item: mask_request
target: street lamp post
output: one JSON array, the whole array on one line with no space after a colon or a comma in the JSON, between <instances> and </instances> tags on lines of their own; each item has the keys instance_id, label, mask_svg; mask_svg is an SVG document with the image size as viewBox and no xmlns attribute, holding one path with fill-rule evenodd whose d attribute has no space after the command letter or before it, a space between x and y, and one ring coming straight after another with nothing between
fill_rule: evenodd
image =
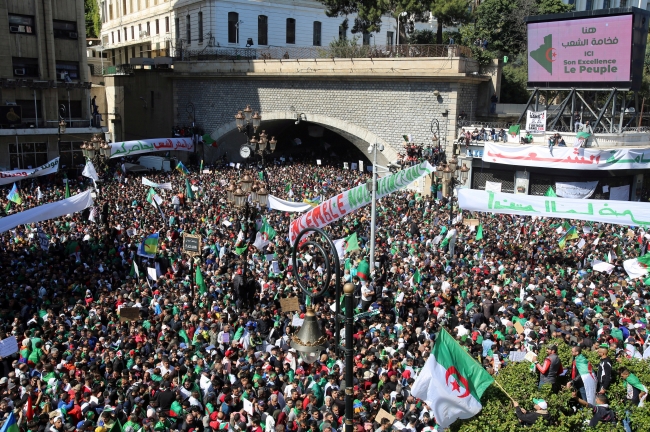
<instances>
[{"instance_id":1,"label":"street lamp post","mask_svg":"<svg viewBox=\"0 0 650 432\"><path fill-rule=\"evenodd\" d=\"M273 135L270 140L264 129L260 134L258 139L255 134L260 126L262 118L259 112L254 112L248 104L245 109L240 111L235 115L236 125L239 131L246 135L247 141L240 146L240 156L247 160L253 152L261 157L262 167L264 167L265 161L265 155L273 153L276 149L277 141Z\"/></svg>"},{"instance_id":2,"label":"street lamp post","mask_svg":"<svg viewBox=\"0 0 650 432\"><path fill-rule=\"evenodd\" d=\"M319 228L306 228L299 233L292 248L293 275L296 281L306 296L306 310L304 322L297 334L291 338L291 347L297 350L305 363L311 364L318 360L320 354L325 348L327 340L318 323L312 304L312 300L321 296L331 288L332 276L334 276L335 297L336 305L336 335L335 344L338 351L340 343L339 319L341 280L341 273L339 257L334 244L327 234ZM344 432L353 432L353 315L354 307L353 300L354 284L347 282L343 288L345 299L345 417ZM321 255L323 259L323 275L318 279L312 279L302 278L299 272L298 257L298 250L311 249L312 255ZM301 242L303 238L312 234L319 234L325 246L320 243L314 238ZM308 282L316 286L307 286Z\"/></svg>"},{"instance_id":3,"label":"street lamp post","mask_svg":"<svg viewBox=\"0 0 650 432\"><path fill-rule=\"evenodd\" d=\"M375 235L376 225L376 203L377 181L377 151L384 151L384 146L380 143L379 143L369 145L368 152L373 154L372 186L371 207L370 246L370 255L369 259L370 273L374 272L375 251L376 241Z\"/></svg>"},{"instance_id":4,"label":"street lamp post","mask_svg":"<svg viewBox=\"0 0 650 432\"><path fill-rule=\"evenodd\" d=\"M461 167L455 155L446 165L441 163L436 169L435 177L442 182L444 187L443 191L443 195L449 197L450 208L449 221L451 226L453 219L453 209L454 189L456 186L465 184L468 177L469 168L464 163ZM446 195L444 192L446 189Z\"/></svg>"},{"instance_id":5,"label":"street lamp post","mask_svg":"<svg viewBox=\"0 0 650 432\"><path fill-rule=\"evenodd\" d=\"M103 173L108 167L107 162L110 157L110 146L103 138L100 134L94 134L90 141L84 141L81 146L81 149L84 157L92 162L95 167L100 169Z\"/></svg>"}]
</instances>

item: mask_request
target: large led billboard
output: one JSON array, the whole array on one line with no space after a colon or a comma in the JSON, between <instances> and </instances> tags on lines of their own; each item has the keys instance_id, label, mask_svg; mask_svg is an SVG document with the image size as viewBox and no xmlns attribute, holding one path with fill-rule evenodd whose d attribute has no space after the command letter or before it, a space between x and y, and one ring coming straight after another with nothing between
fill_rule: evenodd
<instances>
[{"instance_id":1,"label":"large led billboard","mask_svg":"<svg viewBox=\"0 0 650 432\"><path fill-rule=\"evenodd\" d=\"M642 70L642 62L635 61L641 44L645 48L645 38L640 33L647 35L646 13L635 14L629 9L614 9L609 11L627 11L627 13L609 14L605 11L596 16L579 13L540 17L532 17L527 20L528 74L528 87L556 88L569 87L585 88L590 87L613 87L634 89L640 81Z\"/></svg>"}]
</instances>

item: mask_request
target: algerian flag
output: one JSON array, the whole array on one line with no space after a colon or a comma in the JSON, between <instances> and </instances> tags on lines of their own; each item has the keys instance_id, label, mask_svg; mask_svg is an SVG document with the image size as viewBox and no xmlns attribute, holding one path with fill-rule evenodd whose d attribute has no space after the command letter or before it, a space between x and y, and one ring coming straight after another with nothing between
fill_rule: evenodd
<instances>
[{"instance_id":1,"label":"algerian flag","mask_svg":"<svg viewBox=\"0 0 650 432\"><path fill-rule=\"evenodd\" d=\"M553 186L549 186L548 190L545 192L544 196L551 197L557 197L556 193L555 192L552 187Z\"/></svg>"},{"instance_id":2,"label":"algerian flag","mask_svg":"<svg viewBox=\"0 0 650 432\"><path fill-rule=\"evenodd\" d=\"M484 239L483 238L483 225L481 224L479 224L477 231L476 237L475 239L476 241Z\"/></svg>"},{"instance_id":3,"label":"algerian flag","mask_svg":"<svg viewBox=\"0 0 650 432\"><path fill-rule=\"evenodd\" d=\"M162 199L156 192L153 188L150 188L147 194L146 198L147 202L151 203L155 208L157 204L159 206L161 205L163 201Z\"/></svg>"},{"instance_id":4,"label":"algerian flag","mask_svg":"<svg viewBox=\"0 0 650 432\"><path fill-rule=\"evenodd\" d=\"M84 176L90 178L94 181L100 180L99 179L99 178L92 162L89 158L88 158L85 166L82 172L82 176Z\"/></svg>"},{"instance_id":5,"label":"algerian flag","mask_svg":"<svg viewBox=\"0 0 650 432\"><path fill-rule=\"evenodd\" d=\"M635 259L624 260L623 264L624 268L631 279L637 278L648 274L648 267L650 264L650 253Z\"/></svg>"},{"instance_id":6,"label":"algerian flag","mask_svg":"<svg viewBox=\"0 0 650 432\"><path fill-rule=\"evenodd\" d=\"M573 366L571 374L572 380L577 378L578 374L581 378L586 392L587 402L591 404L595 404L596 384L596 379L592 369L592 367L584 355L580 354L574 358Z\"/></svg>"},{"instance_id":7,"label":"algerian flag","mask_svg":"<svg viewBox=\"0 0 650 432\"><path fill-rule=\"evenodd\" d=\"M641 354L634 345L630 344L626 344L625 349L625 354L628 358L632 358L641 359L643 358Z\"/></svg>"},{"instance_id":8,"label":"algerian flag","mask_svg":"<svg viewBox=\"0 0 650 432\"><path fill-rule=\"evenodd\" d=\"M356 232L346 238L344 243L346 252L353 252L360 249L357 236Z\"/></svg>"},{"instance_id":9,"label":"algerian flag","mask_svg":"<svg viewBox=\"0 0 650 432\"><path fill-rule=\"evenodd\" d=\"M342 239L338 239L333 242L339 258L339 260L343 260L345 255L345 243L346 239L344 238L340 238Z\"/></svg>"},{"instance_id":10,"label":"algerian flag","mask_svg":"<svg viewBox=\"0 0 650 432\"><path fill-rule=\"evenodd\" d=\"M479 413L482 408L480 401L481 396L494 380L491 375L460 346L443 328L438 334L431 355L413 384L411 393L414 397L422 399L426 402L439 425L443 428L447 428L458 419L468 419Z\"/></svg>"},{"instance_id":11,"label":"algerian flag","mask_svg":"<svg viewBox=\"0 0 650 432\"><path fill-rule=\"evenodd\" d=\"M518 123L517 125L511 125L509 128L509 132L508 130L509 137L508 141L514 141L515 143L519 143L520 141L520 131L521 127Z\"/></svg>"},{"instance_id":12,"label":"algerian flag","mask_svg":"<svg viewBox=\"0 0 650 432\"><path fill-rule=\"evenodd\" d=\"M188 199L193 200L195 200L195 195L191 187L188 179L186 177L185 179L186 191L186 195Z\"/></svg>"},{"instance_id":13,"label":"algerian flag","mask_svg":"<svg viewBox=\"0 0 650 432\"><path fill-rule=\"evenodd\" d=\"M135 260L135 258L132 263L132 267L129 275L132 277L135 277L139 279L139 269Z\"/></svg>"},{"instance_id":14,"label":"algerian flag","mask_svg":"<svg viewBox=\"0 0 650 432\"><path fill-rule=\"evenodd\" d=\"M411 279L411 285L418 284L422 281L421 275L418 267L415 272Z\"/></svg>"},{"instance_id":15,"label":"algerian flag","mask_svg":"<svg viewBox=\"0 0 650 432\"><path fill-rule=\"evenodd\" d=\"M199 267L200 266L196 266L195 282L199 289L199 294L203 294L207 291L207 287L204 281L203 276Z\"/></svg>"},{"instance_id":16,"label":"algerian flag","mask_svg":"<svg viewBox=\"0 0 650 432\"><path fill-rule=\"evenodd\" d=\"M263 223L260 229L260 232L265 233L269 241L274 239L276 235L276 231L270 226L265 218L264 217L263 222Z\"/></svg>"},{"instance_id":17,"label":"algerian flag","mask_svg":"<svg viewBox=\"0 0 650 432\"><path fill-rule=\"evenodd\" d=\"M369 280L370 271L369 264L364 258L359 264L357 268L357 277L358 275L360 279L367 281Z\"/></svg>"},{"instance_id":18,"label":"algerian flag","mask_svg":"<svg viewBox=\"0 0 650 432\"><path fill-rule=\"evenodd\" d=\"M262 231L258 231L254 242L253 245L255 247L260 251L262 251L264 247L266 247L269 243L268 237Z\"/></svg>"}]
</instances>

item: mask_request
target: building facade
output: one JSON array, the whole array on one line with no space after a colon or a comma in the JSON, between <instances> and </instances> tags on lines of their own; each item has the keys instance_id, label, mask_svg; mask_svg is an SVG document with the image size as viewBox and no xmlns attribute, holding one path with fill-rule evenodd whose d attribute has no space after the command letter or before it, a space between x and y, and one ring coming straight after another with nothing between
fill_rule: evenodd
<instances>
[{"instance_id":1,"label":"building facade","mask_svg":"<svg viewBox=\"0 0 650 432\"><path fill-rule=\"evenodd\" d=\"M646 10L648 9L648 0L562 0L566 4L571 4L575 5L575 10L580 11L604 9L630 7L637 7Z\"/></svg>"},{"instance_id":2,"label":"building facade","mask_svg":"<svg viewBox=\"0 0 650 432\"><path fill-rule=\"evenodd\" d=\"M90 139L93 133L101 132L100 124L91 123L89 70L87 66L84 5L82 1L72 0L8 0L0 4L0 70L0 167L4 169L19 169L39 166L60 155L62 164L69 168L84 163L80 147L83 141ZM59 134L59 123L62 118L66 123L66 133Z\"/></svg>"},{"instance_id":3,"label":"building facade","mask_svg":"<svg viewBox=\"0 0 650 432\"><path fill-rule=\"evenodd\" d=\"M110 65L151 65L165 63L163 57L181 56L184 51L198 52L216 48L314 47L325 46L340 37L351 38L354 16L350 16L344 25L342 17L331 18L326 16L323 4L315 0L279 0L271 2L261 2L253 0L231 0L227 1L199 0L99 0L102 23L101 49L107 50ZM397 44L397 31L402 34L402 44L406 34L403 27L399 30L396 20L386 16L379 32L359 36L358 44L385 46ZM435 29L436 23L433 17L429 22L415 23L414 29Z\"/></svg>"}]
</instances>

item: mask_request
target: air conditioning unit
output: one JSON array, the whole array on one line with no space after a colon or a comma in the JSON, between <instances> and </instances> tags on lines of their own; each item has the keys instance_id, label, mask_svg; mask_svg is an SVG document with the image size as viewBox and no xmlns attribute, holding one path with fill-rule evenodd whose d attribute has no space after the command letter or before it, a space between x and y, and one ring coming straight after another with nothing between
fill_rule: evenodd
<instances>
[{"instance_id":1,"label":"air conditioning unit","mask_svg":"<svg viewBox=\"0 0 650 432\"><path fill-rule=\"evenodd\" d=\"M15 69L14 70L14 75L22 76L26 74L26 72L25 68L17 68Z\"/></svg>"},{"instance_id":2,"label":"air conditioning unit","mask_svg":"<svg viewBox=\"0 0 650 432\"><path fill-rule=\"evenodd\" d=\"M13 33L18 33L20 31L19 26L10 26L10 32Z\"/></svg>"},{"instance_id":3,"label":"air conditioning unit","mask_svg":"<svg viewBox=\"0 0 650 432\"><path fill-rule=\"evenodd\" d=\"M76 32L69 32L69 38L73 39L77 39L78 37L78 33Z\"/></svg>"}]
</instances>

